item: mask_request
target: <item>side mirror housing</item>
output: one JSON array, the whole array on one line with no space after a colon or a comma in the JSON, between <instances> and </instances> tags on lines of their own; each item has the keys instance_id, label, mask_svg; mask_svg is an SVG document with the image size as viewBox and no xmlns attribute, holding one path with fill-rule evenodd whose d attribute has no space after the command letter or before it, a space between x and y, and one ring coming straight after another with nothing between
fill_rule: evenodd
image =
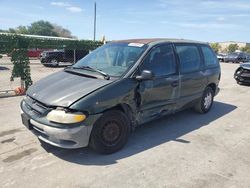
<instances>
[{"instance_id":1,"label":"side mirror housing","mask_svg":"<svg viewBox=\"0 0 250 188\"><path fill-rule=\"evenodd\" d=\"M142 75L136 76L136 80L140 81L145 80L152 80L154 76L152 72L153 71L147 70L143 70L141 74Z\"/></svg>"}]
</instances>

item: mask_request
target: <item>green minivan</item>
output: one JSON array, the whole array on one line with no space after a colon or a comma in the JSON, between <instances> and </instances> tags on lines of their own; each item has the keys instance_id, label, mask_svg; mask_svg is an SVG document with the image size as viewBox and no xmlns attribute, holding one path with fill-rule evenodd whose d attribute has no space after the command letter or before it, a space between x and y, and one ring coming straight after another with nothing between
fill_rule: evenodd
<instances>
[{"instance_id":1,"label":"green minivan","mask_svg":"<svg viewBox=\"0 0 250 188\"><path fill-rule=\"evenodd\" d=\"M42 141L61 148L77 148L91 146L95 151L106 154L115 152L122 148L127 142L130 132L140 125L163 116L174 113L187 108L193 108L200 113L206 113L211 109L214 97L219 91L218 85L220 80L221 73L219 64L215 54L208 44L194 41L173 39L134 39L110 42L98 48L73 65L46 77L37 82L28 89L26 96L21 103L21 114L23 124L28 128Z\"/></svg>"}]
</instances>

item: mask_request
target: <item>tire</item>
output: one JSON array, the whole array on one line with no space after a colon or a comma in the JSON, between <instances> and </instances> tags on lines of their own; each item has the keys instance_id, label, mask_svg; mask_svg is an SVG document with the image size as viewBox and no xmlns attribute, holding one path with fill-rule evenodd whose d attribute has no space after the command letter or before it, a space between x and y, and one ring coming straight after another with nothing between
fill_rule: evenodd
<instances>
[{"instance_id":1,"label":"tire","mask_svg":"<svg viewBox=\"0 0 250 188\"><path fill-rule=\"evenodd\" d=\"M90 147L93 149L97 152L103 154L110 154L115 152L121 149L126 143L127 142L131 127L130 122L125 114L120 111L116 110L112 110L105 112L96 122L92 130L90 141Z\"/></svg>"},{"instance_id":2,"label":"tire","mask_svg":"<svg viewBox=\"0 0 250 188\"><path fill-rule=\"evenodd\" d=\"M48 67L50 66L47 64L43 64L43 66Z\"/></svg>"},{"instance_id":3,"label":"tire","mask_svg":"<svg viewBox=\"0 0 250 188\"><path fill-rule=\"evenodd\" d=\"M202 96L199 100L197 104L196 104L194 108L196 112L203 114L209 112L209 111L211 108L213 104L214 94L214 92L212 88L208 86L205 90Z\"/></svg>"},{"instance_id":4,"label":"tire","mask_svg":"<svg viewBox=\"0 0 250 188\"><path fill-rule=\"evenodd\" d=\"M54 58L50 60L49 63L51 65L55 67L57 67L59 64L58 60Z\"/></svg>"},{"instance_id":5,"label":"tire","mask_svg":"<svg viewBox=\"0 0 250 188\"><path fill-rule=\"evenodd\" d=\"M239 85L240 83L240 82L239 78L243 70L244 69L240 67L235 71L234 76L234 78Z\"/></svg>"}]
</instances>

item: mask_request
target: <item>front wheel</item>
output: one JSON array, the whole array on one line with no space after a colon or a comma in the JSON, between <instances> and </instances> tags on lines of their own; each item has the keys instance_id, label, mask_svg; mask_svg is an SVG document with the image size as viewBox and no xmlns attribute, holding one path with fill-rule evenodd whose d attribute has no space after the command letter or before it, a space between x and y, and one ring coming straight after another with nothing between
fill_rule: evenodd
<instances>
[{"instance_id":1,"label":"front wheel","mask_svg":"<svg viewBox=\"0 0 250 188\"><path fill-rule=\"evenodd\" d=\"M127 142L130 131L130 123L126 115L120 111L116 110L112 110L104 113L96 122L92 130L90 141L90 145L93 149L99 153L106 154L114 153L115 152L121 149L126 143Z\"/></svg>"},{"instance_id":2,"label":"front wheel","mask_svg":"<svg viewBox=\"0 0 250 188\"><path fill-rule=\"evenodd\" d=\"M50 65L51 65L55 67L59 65L59 63L57 59L51 59L50 61Z\"/></svg>"},{"instance_id":3,"label":"front wheel","mask_svg":"<svg viewBox=\"0 0 250 188\"><path fill-rule=\"evenodd\" d=\"M202 96L199 100L197 104L196 104L194 108L195 110L196 111L200 113L206 113L211 109L213 102L214 96L214 92L212 88L211 87L207 87L204 92Z\"/></svg>"}]
</instances>

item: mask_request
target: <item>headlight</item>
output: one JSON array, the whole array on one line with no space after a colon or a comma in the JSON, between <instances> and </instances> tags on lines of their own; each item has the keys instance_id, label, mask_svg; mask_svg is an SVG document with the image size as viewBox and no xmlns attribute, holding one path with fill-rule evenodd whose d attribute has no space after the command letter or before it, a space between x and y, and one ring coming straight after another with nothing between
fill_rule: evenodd
<instances>
[{"instance_id":1,"label":"headlight","mask_svg":"<svg viewBox=\"0 0 250 188\"><path fill-rule=\"evenodd\" d=\"M74 113L66 112L62 110L52 110L52 111L48 113L47 118L50 121L59 123L68 124L77 123L85 120L86 119L86 115L84 115L84 114L80 112Z\"/></svg>"}]
</instances>

